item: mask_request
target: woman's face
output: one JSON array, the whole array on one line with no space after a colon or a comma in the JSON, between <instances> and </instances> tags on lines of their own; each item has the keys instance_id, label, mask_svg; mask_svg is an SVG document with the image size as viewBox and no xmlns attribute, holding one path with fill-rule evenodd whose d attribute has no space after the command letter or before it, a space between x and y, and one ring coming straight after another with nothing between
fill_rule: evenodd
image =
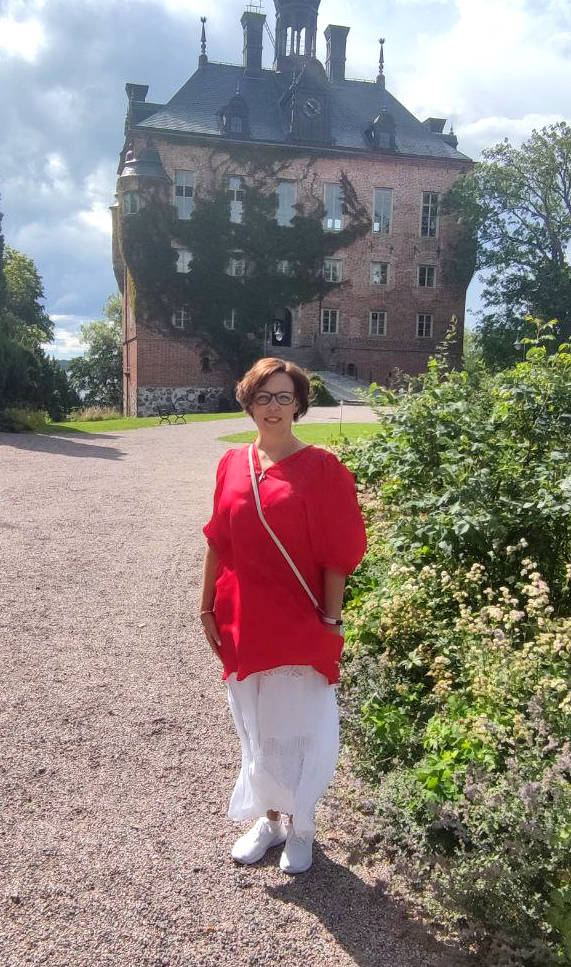
<instances>
[{"instance_id":1,"label":"woman's face","mask_svg":"<svg viewBox=\"0 0 571 967\"><path fill-rule=\"evenodd\" d=\"M269 376L258 389L254 397L251 408L253 418L260 432L269 433L280 435L291 431L291 427L298 405L295 396L295 390L293 380L287 373L280 372ZM273 395L267 400L268 394L284 394L281 402Z\"/></svg>"}]
</instances>

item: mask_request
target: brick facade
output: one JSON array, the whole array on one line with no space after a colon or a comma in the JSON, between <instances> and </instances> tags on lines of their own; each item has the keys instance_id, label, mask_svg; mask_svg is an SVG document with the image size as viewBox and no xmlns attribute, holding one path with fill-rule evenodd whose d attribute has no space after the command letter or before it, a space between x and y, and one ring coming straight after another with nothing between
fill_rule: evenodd
<instances>
[{"instance_id":1,"label":"brick facade","mask_svg":"<svg viewBox=\"0 0 571 967\"><path fill-rule=\"evenodd\" d=\"M426 191L442 196L472 163L453 149L427 147L427 157L422 156L423 140L414 154L356 149L343 151L330 143L301 150L285 143L272 147L280 155L279 178L296 182L298 203L322 196L325 183L339 183L341 172L346 172L359 200L371 215L371 231L346 250L340 250L332 257L341 261L344 285L330 292L321 305L317 302L291 309L291 346L268 349L271 354L288 356L308 368L327 369L388 386L398 370L415 375L422 372L455 315L458 323L457 360L461 357L466 285L452 285L445 280L444 264L454 250L460 229L451 216L438 216L436 237L421 236L422 196ZM128 275L122 262L117 239L123 193L133 180L119 178L118 203L114 211L114 266L124 295L125 373L125 406L127 413L141 412L141 399L146 399L145 408L167 388L198 391L185 399L228 402L232 394L232 381L224 362L210 357L188 338L173 330L173 337L158 334L134 316ZM193 171L195 194L214 188L214 171L219 186L222 178L231 174L248 178L248 169L264 151L264 145L228 140L215 145L214 138L188 133L153 129L152 141L166 177L161 189L174 200L175 170ZM389 234L377 234L372 231L373 188L392 190L392 220ZM127 142L135 158L141 156L150 142L143 124L132 123ZM337 310L337 333L322 332L321 310ZM386 282L372 283L371 266L374 261L387 264ZM418 314L433 325L430 336L417 334ZM419 266L427 266L432 287L419 285ZM370 312L384 314L373 318L373 325L385 331L370 334ZM375 85L362 85L368 98ZM378 94L384 93L384 78Z\"/></svg>"}]
</instances>

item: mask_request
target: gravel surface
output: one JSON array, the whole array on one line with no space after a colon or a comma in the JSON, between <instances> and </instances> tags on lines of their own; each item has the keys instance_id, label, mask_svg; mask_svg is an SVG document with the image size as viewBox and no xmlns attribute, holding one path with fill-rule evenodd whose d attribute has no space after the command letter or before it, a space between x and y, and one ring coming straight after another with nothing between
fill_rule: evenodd
<instances>
[{"instance_id":1,"label":"gravel surface","mask_svg":"<svg viewBox=\"0 0 571 967\"><path fill-rule=\"evenodd\" d=\"M226 807L239 764L238 750L218 667L202 638L196 615L203 545L201 527L209 516L216 463L228 445L216 438L251 425L243 421L200 423L94 435L0 435L2 586L0 590L0 630L4 687L0 718L2 804L0 965L48 964L60 967L179 967L274 965L314 967L454 967L474 962L465 953L438 939L382 888L391 870L351 862L351 849L367 819L352 815L337 783L320 808L314 866L309 873L290 879L278 870L279 850L274 850L255 868L239 868L230 859L231 844L243 828L226 819ZM338 419L335 410L313 410L309 419Z\"/></svg>"}]
</instances>

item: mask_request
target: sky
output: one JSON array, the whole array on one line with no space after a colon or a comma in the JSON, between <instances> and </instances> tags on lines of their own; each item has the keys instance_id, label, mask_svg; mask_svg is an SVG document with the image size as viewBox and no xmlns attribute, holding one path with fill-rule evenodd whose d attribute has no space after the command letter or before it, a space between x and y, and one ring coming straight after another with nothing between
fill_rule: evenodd
<instances>
[{"instance_id":1,"label":"sky","mask_svg":"<svg viewBox=\"0 0 571 967\"><path fill-rule=\"evenodd\" d=\"M0 187L5 243L32 257L43 280L47 309L55 325L55 341L47 350L58 358L70 358L84 350L78 338L81 324L100 317L106 297L117 289L111 266L111 224L109 207L113 202L126 107L125 82L149 84L148 101L167 102L195 70L200 50L200 16L205 14L209 60L241 64L243 0L218 0L213 8L206 0L0 0L0 129L2 133ZM324 30L328 23L349 25L346 76L374 80L378 71L379 36L385 37L385 72L387 89L421 120L429 116L445 117L453 123L461 151L478 160L483 150L507 136L517 146L536 128L570 117L571 80L571 3L559 0L321 0L317 57L325 62ZM479 284L474 281L469 289L467 324L473 323L479 302ZM275 27L274 0L262 0L272 33ZM264 66L271 67L271 43L264 37Z\"/></svg>"}]
</instances>

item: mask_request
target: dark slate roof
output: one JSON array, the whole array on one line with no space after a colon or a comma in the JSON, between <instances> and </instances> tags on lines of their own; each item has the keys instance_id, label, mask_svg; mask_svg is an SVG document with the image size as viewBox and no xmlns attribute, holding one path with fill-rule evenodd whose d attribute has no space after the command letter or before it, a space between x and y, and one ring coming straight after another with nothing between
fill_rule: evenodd
<instances>
[{"instance_id":1,"label":"dark slate roof","mask_svg":"<svg viewBox=\"0 0 571 967\"><path fill-rule=\"evenodd\" d=\"M251 141L287 144L287 132L284 127L279 106L279 100L291 82L291 74L262 69L255 74L247 74L242 67L209 62L199 68L165 106L153 105L156 110L137 124L137 129L222 137L217 114L238 89L248 105ZM466 161L470 159L445 141L417 119L380 84L362 81L347 80L329 83L332 140L334 147L373 153L362 134L382 109L388 110L395 120L396 154Z\"/></svg>"}]
</instances>

